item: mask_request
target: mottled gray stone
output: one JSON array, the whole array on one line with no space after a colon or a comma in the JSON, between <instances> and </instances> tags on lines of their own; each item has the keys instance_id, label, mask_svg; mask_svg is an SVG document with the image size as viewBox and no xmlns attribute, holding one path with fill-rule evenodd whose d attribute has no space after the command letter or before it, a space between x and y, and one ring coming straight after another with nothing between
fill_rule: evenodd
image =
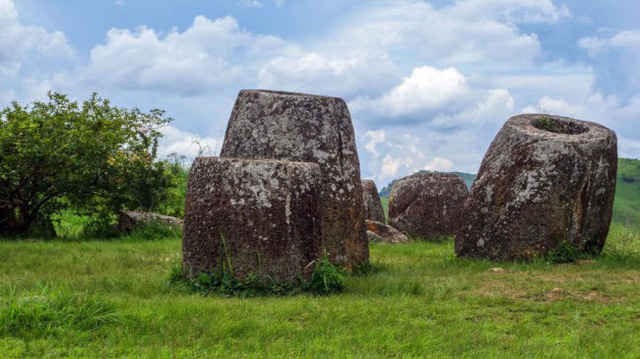
<instances>
[{"instance_id":1,"label":"mottled gray stone","mask_svg":"<svg viewBox=\"0 0 640 359\"><path fill-rule=\"evenodd\" d=\"M496 136L484 158L478 175L465 206L465 225L460 228L456 237L456 253L460 256L501 260L528 259L545 254L563 244L571 244L578 252L599 253L605 244L611 218L617 171L617 140L614 132L598 124L557 116L530 114L511 117Z\"/></svg>"},{"instance_id":2,"label":"mottled gray stone","mask_svg":"<svg viewBox=\"0 0 640 359\"><path fill-rule=\"evenodd\" d=\"M365 215L365 219L367 219L383 223L386 222L385 216L379 195L377 188L373 180L366 179L362 181L362 187L363 199Z\"/></svg>"},{"instance_id":3,"label":"mottled gray stone","mask_svg":"<svg viewBox=\"0 0 640 359\"><path fill-rule=\"evenodd\" d=\"M186 199L183 245L183 263L185 271L191 277L202 272L214 272L222 270L224 266L240 279L252 274L282 282L293 282L300 278L307 278L313 268L311 264L321 256L320 218L318 206L320 178L320 169L316 163L269 160L226 159L211 157L200 157L195 160L190 171Z\"/></svg>"},{"instance_id":4,"label":"mottled gray stone","mask_svg":"<svg viewBox=\"0 0 640 359\"><path fill-rule=\"evenodd\" d=\"M389 224L411 236L421 237L425 239L434 239L442 236L453 235L461 223L464 202L468 194L468 190L462 178L454 174L429 172L419 172L396 181L393 185L389 200Z\"/></svg>"},{"instance_id":5,"label":"mottled gray stone","mask_svg":"<svg viewBox=\"0 0 640 359\"><path fill-rule=\"evenodd\" d=\"M370 241L382 242L395 244L398 243L405 243L409 241L409 239L406 235L394 228L381 222L370 220L366 220L367 233Z\"/></svg>"},{"instance_id":6,"label":"mottled gray stone","mask_svg":"<svg viewBox=\"0 0 640 359\"><path fill-rule=\"evenodd\" d=\"M128 233L141 226L152 223L158 223L182 228L183 220L175 217L160 214L151 212L133 211L121 211L119 214L117 228L119 232Z\"/></svg>"},{"instance_id":7,"label":"mottled gray stone","mask_svg":"<svg viewBox=\"0 0 640 359\"><path fill-rule=\"evenodd\" d=\"M322 244L332 262L350 268L367 262L369 253L364 224L364 215L358 158L353 127L347 106L342 99L304 94L258 90L242 90L239 94L230 118L220 157L259 158L314 162L321 167L321 197L320 201Z\"/></svg>"}]
</instances>

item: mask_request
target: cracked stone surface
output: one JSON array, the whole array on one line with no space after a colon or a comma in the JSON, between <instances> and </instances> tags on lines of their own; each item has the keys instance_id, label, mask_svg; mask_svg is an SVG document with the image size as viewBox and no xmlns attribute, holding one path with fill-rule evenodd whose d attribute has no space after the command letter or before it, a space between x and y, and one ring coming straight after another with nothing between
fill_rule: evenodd
<instances>
[{"instance_id":1,"label":"cracked stone surface","mask_svg":"<svg viewBox=\"0 0 640 359\"><path fill-rule=\"evenodd\" d=\"M301 277L308 277L314 261L321 257L320 215L318 205L320 190L320 168L316 163L269 160L255 160L208 157L198 157L190 170L186 200L183 241L183 267L190 277L202 272L217 272L224 266L240 279L250 274L263 278L269 277L280 282L294 282Z\"/></svg>"},{"instance_id":2,"label":"cracked stone surface","mask_svg":"<svg viewBox=\"0 0 640 359\"><path fill-rule=\"evenodd\" d=\"M384 213L382 205L376 185L374 181L367 179L362 180L363 199L365 215L365 219L371 220L384 223L386 222Z\"/></svg>"},{"instance_id":3,"label":"cracked stone surface","mask_svg":"<svg viewBox=\"0 0 640 359\"><path fill-rule=\"evenodd\" d=\"M478 175L465 206L465 222L456 235L455 252L460 256L501 260L528 259L545 254L564 243L569 243L580 252L595 254L601 252L607 236L611 219L617 168L617 140L614 132L596 123L581 121L565 117L536 114L529 114L511 117L496 136L484 158Z\"/></svg>"},{"instance_id":4,"label":"cracked stone surface","mask_svg":"<svg viewBox=\"0 0 640 359\"><path fill-rule=\"evenodd\" d=\"M468 190L462 178L454 174L421 172L403 178L395 182L390 193L389 204L389 224L394 227L410 235L427 239L454 234L457 227L461 225L462 212L465 200L468 194Z\"/></svg>"},{"instance_id":5,"label":"cracked stone surface","mask_svg":"<svg viewBox=\"0 0 640 359\"><path fill-rule=\"evenodd\" d=\"M341 98L261 90L241 90L238 96L229 121L220 157L271 159L312 162L319 164L321 174L320 199L322 246L333 263L349 268L368 262L369 253L364 224L364 212L358 155L353 127L346 103Z\"/></svg>"},{"instance_id":6,"label":"cracked stone surface","mask_svg":"<svg viewBox=\"0 0 640 359\"><path fill-rule=\"evenodd\" d=\"M117 228L120 233L128 233L143 225L151 223L160 223L171 226L182 227L184 220L174 217L151 212L134 211L124 210L119 213Z\"/></svg>"}]
</instances>

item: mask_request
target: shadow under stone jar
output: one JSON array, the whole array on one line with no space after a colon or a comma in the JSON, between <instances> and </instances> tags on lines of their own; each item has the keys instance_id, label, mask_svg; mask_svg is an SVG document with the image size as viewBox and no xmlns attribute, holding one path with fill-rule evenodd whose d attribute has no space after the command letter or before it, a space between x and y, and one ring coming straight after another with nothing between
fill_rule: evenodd
<instances>
[{"instance_id":1,"label":"shadow under stone jar","mask_svg":"<svg viewBox=\"0 0 640 359\"><path fill-rule=\"evenodd\" d=\"M504 260L528 259L545 255L561 246L570 245L578 253L596 254L601 252L607 236L611 219L617 172L617 141L615 133L609 129L596 123L581 121L570 118L540 114L526 114L511 117L496 136L484 158L478 175L465 204L465 221L456 235L455 249L458 256Z\"/></svg>"}]
</instances>

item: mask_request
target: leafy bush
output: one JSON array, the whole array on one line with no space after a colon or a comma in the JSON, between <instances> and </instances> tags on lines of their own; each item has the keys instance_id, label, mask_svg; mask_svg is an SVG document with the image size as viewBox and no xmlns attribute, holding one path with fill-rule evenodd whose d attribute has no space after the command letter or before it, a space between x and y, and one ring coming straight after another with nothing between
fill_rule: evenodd
<instances>
[{"instance_id":1,"label":"leafy bush","mask_svg":"<svg viewBox=\"0 0 640 359\"><path fill-rule=\"evenodd\" d=\"M151 110L148 114L136 109L129 110L112 106L109 101L95 95L81 104L70 100L64 95L50 92L48 102L35 102L29 106L22 106L17 103L0 111L0 221L0 234L16 234L27 233L37 222L44 223L50 222L51 215L65 208L73 208L80 214L90 215L100 219L98 225L108 222L109 216L124 208L149 210L159 205L167 196L167 188L171 186L171 177L167 175L169 162L156 160L158 141L161 136L159 129L170 121L161 110Z\"/></svg>"},{"instance_id":2,"label":"leafy bush","mask_svg":"<svg viewBox=\"0 0 640 359\"><path fill-rule=\"evenodd\" d=\"M188 167L183 163L185 162L184 157L180 157L173 155L166 163L164 175L168 178L170 183L164 196L153 210L161 214L182 218L184 217L184 211L188 174Z\"/></svg>"},{"instance_id":3,"label":"leafy bush","mask_svg":"<svg viewBox=\"0 0 640 359\"><path fill-rule=\"evenodd\" d=\"M567 241L563 241L559 243L557 247L548 252L547 257L548 260L553 263L570 263L582 258L583 256L573 244Z\"/></svg>"},{"instance_id":4,"label":"leafy bush","mask_svg":"<svg viewBox=\"0 0 640 359\"><path fill-rule=\"evenodd\" d=\"M324 256L316 265L310 281L308 287L309 290L317 294L327 294L341 292L344 288L344 274L342 270L334 265L329 261L327 256Z\"/></svg>"}]
</instances>

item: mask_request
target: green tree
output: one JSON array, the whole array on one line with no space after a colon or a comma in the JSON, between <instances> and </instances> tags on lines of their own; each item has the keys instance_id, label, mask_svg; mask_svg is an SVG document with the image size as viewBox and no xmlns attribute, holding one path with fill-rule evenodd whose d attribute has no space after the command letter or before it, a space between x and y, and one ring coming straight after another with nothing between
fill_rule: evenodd
<instances>
[{"instance_id":1,"label":"green tree","mask_svg":"<svg viewBox=\"0 0 640 359\"><path fill-rule=\"evenodd\" d=\"M18 234L28 232L36 224L50 222L51 214L63 208L77 208L89 212L114 213L123 208L139 209L151 209L166 196L167 189L171 182L166 175L166 163L156 159L160 128L170 121L160 109L144 113L137 109L129 110L112 106L109 101L94 94L80 105L66 96L58 93L49 93L48 102L35 102L29 106L22 106L16 102L0 111L0 234Z\"/></svg>"}]
</instances>

